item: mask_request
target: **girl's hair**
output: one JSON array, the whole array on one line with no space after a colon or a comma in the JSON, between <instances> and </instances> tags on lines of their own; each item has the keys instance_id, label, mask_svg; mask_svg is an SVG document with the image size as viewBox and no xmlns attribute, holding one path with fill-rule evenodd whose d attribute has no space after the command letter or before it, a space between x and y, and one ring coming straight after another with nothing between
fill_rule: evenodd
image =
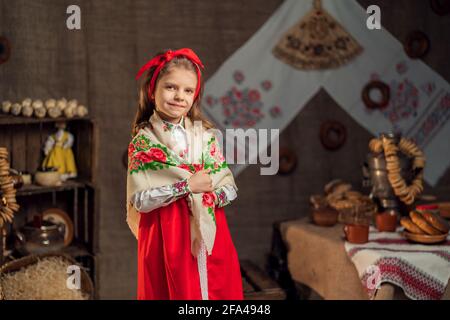
<instances>
[{"instance_id":1,"label":"girl's hair","mask_svg":"<svg viewBox=\"0 0 450 320\"><path fill-rule=\"evenodd\" d=\"M134 137L140 129L149 125L149 120L156 107L154 103L148 95L151 79L157 67L152 67L148 72L145 79L140 87L138 107L132 127L132 136ZM203 80L201 77L201 83L196 85L200 85L200 89L199 93L187 115L192 121L202 121L203 126L207 129L214 128L214 125L209 121L206 118L201 111L201 99L203 91ZM182 56L176 57L164 65L159 74L156 80L155 91L159 80L163 75L168 73L172 67L184 68L187 70L191 70L196 75L196 66L188 58ZM164 52L158 54L163 54Z\"/></svg>"}]
</instances>

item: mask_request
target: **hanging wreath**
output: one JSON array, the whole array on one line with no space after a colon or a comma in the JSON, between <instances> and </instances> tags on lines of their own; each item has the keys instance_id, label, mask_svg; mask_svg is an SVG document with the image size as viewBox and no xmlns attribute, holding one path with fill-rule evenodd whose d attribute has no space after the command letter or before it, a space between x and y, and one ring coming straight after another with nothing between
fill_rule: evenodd
<instances>
[{"instance_id":1,"label":"hanging wreath","mask_svg":"<svg viewBox=\"0 0 450 320\"><path fill-rule=\"evenodd\" d=\"M375 138L369 142L369 150L375 154L384 153L388 175L388 179L394 191L395 195L399 197L401 201L408 205L411 205L419 194L423 191L423 170L425 166L425 158L423 153L414 142L405 138L401 138L400 142L396 145L393 140L383 136L381 139ZM417 174L409 186L401 175L401 170L398 155L399 150L407 156L413 159L413 169Z\"/></svg>"},{"instance_id":2,"label":"hanging wreath","mask_svg":"<svg viewBox=\"0 0 450 320\"><path fill-rule=\"evenodd\" d=\"M16 198L16 191L14 188L14 183L13 179L10 174L10 166L8 160L8 152L6 148L0 148L0 195L1 199L0 206L0 230L7 223L12 223L13 219L14 213L18 211L20 207L17 203Z\"/></svg>"},{"instance_id":3,"label":"hanging wreath","mask_svg":"<svg viewBox=\"0 0 450 320\"><path fill-rule=\"evenodd\" d=\"M10 45L8 39L4 37L0 37L0 64L4 63L5 62L9 59L10 55L10 50L11 52Z\"/></svg>"},{"instance_id":4,"label":"hanging wreath","mask_svg":"<svg viewBox=\"0 0 450 320\"><path fill-rule=\"evenodd\" d=\"M347 131L345 126L341 123L337 121L327 121L322 124L320 130L320 139L323 146L328 150L332 151L340 149L344 144L346 140L347 136Z\"/></svg>"},{"instance_id":5,"label":"hanging wreath","mask_svg":"<svg viewBox=\"0 0 450 320\"><path fill-rule=\"evenodd\" d=\"M292 172L296 168L297 162L297 157L294 151L293 151L289 148L285 147L281 147L279 151L279 168L278 173L283 174L288 174Z\"/></svg>"},{"instance_id":6,"label":"hanging wreath","mask_svg":"<svg viewBox=\"0 0 450 320\"><path fill-rule=\"evenodd\" d=\"M417 59L423 57L428 53L430 45L430 41L427 35L421 31L417 30L410 33L407 37L406 41L404 45L404 49L408 56L413 59Z\"/></svg>"},{"instance_id":7,"label":"hanging wreath","mask_svg":"<svg viewBox=\"0 0 450 320\"><path fill-rule=\"evenodd\" d=\"M389 86L385 83L380 81L375 80L368 83L364 88L362 92L362 99L367 108L372 109L382 109L386 107L389 103L390 97L390 90ZM371 90L377 90L381 93L382 99L378 102L373 100L370 96Z\"/></svg>"},{"instance_id":8,"label":"hanging wreath","mask_svg":"<svg viewBox=\"0 0 450 320\"><path fill-rule=\"evenodd\" d=\"M430 0L430 5L433 11L440 16L444 16L450 14L450 0Z\"/></svg>"}]
</instances>

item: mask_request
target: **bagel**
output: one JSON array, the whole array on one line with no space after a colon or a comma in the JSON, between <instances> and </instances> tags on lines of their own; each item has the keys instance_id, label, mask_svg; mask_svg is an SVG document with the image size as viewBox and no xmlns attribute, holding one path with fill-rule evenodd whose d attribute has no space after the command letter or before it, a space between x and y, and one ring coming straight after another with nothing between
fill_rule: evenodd
<instances>
[{"instance_id":1,"label":"bagel","mask_svg":"<svg viewBox=\"0 0 450 320\"><path fill-rule=\"evenodd\" d=\"M362 91L362 99L367 108L372 109L382 109L388 106L390 98L390 86L385 83L380 81L374 80L365 85ZM381 101L376 101L372 99L370 93L373 90L377 90L381 93L382 97Z\"/></svg>"},{"instance_id":2,"label":"bagel","mask_svg":"<svg viewBox=\"0 0 450 320\"><path fill-rule=\"evenodd\" d=\"M450 227L447 221L442 218L441 216L435 213L428 211L426 211L422 213L422 215L429 224L430 224L436 229L442 232L443 233L448 233L450 229Z\"/></svg>"},{"instance_id":3,"label":"bagel","mask_svg":"<svg viewBox=\"0 0 450 320\"><path fill-rule=\"evenodd\" d=\"M406 40L404 44L404 49L406 53L410 58L415 59L421 58L425 56L428 52L430 47L430 41L427 35L419 30L415 30L408 35Z\"/></svg>"},{"instance_id":4,"label":"bagel","mask_svg":"<svg viewBox=\"0 0 450 320\"><path fill-rule=\"evenodd\" d=\"M402 201L407 205L411 205L414 201L414 197L409 191L408 189L408 193L402 198Z\"/></svg>"},{"instance_id":5,"label":"bagel","mask_svg":"<svg viewBox=\"0 0 450 320\"><path fill-rule=\"evenodd\" d=\"M352 185L347 183L343 183L336 186L332 192L332 194L340 195L344 194L352 189Z\"/></svg>"},{"instance_id":6,"label":"bagel","mask_svg":"<svg viewBox=\"0 0 450 320\"><path fill-rule=\"evenodd\" d=\"M324 190L325 194L329 194L333 192L333 191L337 185L344 184L345 182L340 179L334 179L325 185Z\"/></svg>"},{"instance_id":7,"label":"bagel","mask_svg":"<svg viewBox=\"0 0 450 320\"><path fill-rule=\"evenodd\" d=\"M369 147L371 151L377 154L382 152L383 151L383 147L382 143L379 139L373 138L375 139L371 139L369 143Z\"/></svg>"},{"instance_id":8,"label":"bagel","mask_svg":"<svg viewBox=\"0 0 450 320\"><path fill-rule=\"evenodd\" d=\"M430 225L420 213L415 211L411 211L410 213L410 217L413 222L423 231L427 234L430 235L437 235L441 234L441 232Z\"/></svg>"},{"instance_id":9,"label":"bagel","mask_svg":"<svg viewBox=\"0 0 450 320\"><path fill-rule=\"evenodd\" d=\"M419 227L412 222L410 218L406 217L402 217L400 221L400 224L407 230L412 233L417 234L425 234Z\"/></svg>"},{"instance_id":10,"label":"bagel","mask_svg":"<svg viewBox=\"0 0 450 320\"><path fill-rule=\"evenodd\" d=\"M335 121L326 121L321 125L320 132L320 140L323 146L327 149L333 151L341 148L344 144L346 140L347 136L347 130L345 126L339 122Z\"/></svg>"}]
</instances>

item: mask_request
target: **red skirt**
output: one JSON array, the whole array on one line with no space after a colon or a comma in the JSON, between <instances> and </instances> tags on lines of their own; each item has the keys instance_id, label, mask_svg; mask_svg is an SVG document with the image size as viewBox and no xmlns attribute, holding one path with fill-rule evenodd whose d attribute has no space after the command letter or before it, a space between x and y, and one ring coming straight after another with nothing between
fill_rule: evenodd
<instances>
[{"instance_id":1,"label":"red skirt","mask_svg":"<svg viewBox=\"0 0 450 320\"><path fill-rule=\"evenodd\" d=\"M141 213L139 226L138 255L138 286L137 299L142 300L202 300L197 260L191 253L190 246L190 232L189 211L186 199L182 198L168 205L147 213ZM223 208L216 208L215 211L217 228L215 241L211 256L207 256L208 294L210 300L243 300L242 281L238 256L232 241Z\"/></svg>"}]
</instances>

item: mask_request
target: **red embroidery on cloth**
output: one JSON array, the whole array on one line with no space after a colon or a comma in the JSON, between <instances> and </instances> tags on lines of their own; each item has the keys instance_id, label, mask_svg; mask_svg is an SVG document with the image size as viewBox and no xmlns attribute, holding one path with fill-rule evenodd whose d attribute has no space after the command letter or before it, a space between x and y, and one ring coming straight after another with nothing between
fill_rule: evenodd
<instances>
[{"instance_id":1,"label":"red embroidery on cloth","mask_svg":"<svg viewBox=\"0 0 450 320\"><path fill-rule=\"evenodd\" d=\"M245 80L245 74L240 70L236 70L233 74L233 79L236 84L227 90L223 96L217 97L210 95L206 96L206 103L211 108L220 108L224 117L223 124L226 127L231 125L232 127L247 128L253 127L266 116L263 110L264 106L262 94L271 90L274 84L269 80L264 80L260 83L261 89L249 87L239 88L235 85L242 86Z\"/></svg>"},{"instance_id":2,"label":"red embroidery on cloth","mask_svg":"<svg viewBox=\"0 0 450 320\"><path fill-rule=\"evenodd\" d=\"M412 136L413 141L417 144L423 149L437 133L441 129L442 129L447 122L450 118L450 93L445 93L441 96L433 106L428 106L428 109L433 111L428 111L426 116L424 120L416 125L417 129L413 128L409 133L408 131L408 136ZM415 131L414 133L411 131Z\"/></svg>"},{"instance_id":3,"label":"red embroidery on cloth","mask_svg":"<svg viewBox=\"0 0 450 320\"><path fill-rule=\"evenodd\" d=\"M392 283L402 288L407 296L413 299L428 300L437 300L441 298L445 291L446 285L426 274L419 269L399 258L381 258L374 263L380 269L381 283L386 282ZM361 278L363 286L370 297L373 297L377 289L369 289L367 285L370 274L366 273Z\"/></svg>"},{"instance_id":4,"label":"red embroidery on cloth","mask_svg":"<svg viewBox=\"0 0 450 320\"><path fill-rule=\"evenodd\" d=\"M389 104L385 111L383 112L387 118L391 120L392 123L395 123L401 120L410 118L412 116L416 116L419 105L419 92L416 86L412 82L406 79L402 82L392 81L390 85L391 91L391 99Z\"/></svg>"},{"instance_id":5,"label":"red embroidery on cloth","mask_svg":"<svg viewBox=\"0 0 450 320\"><path fill-rule=\"evenodd\" d=\"M275 118L281 115L281 108L279 106L275 106L270 109L270 115L274 118Z\"/></svg>"},{"instance_id":6,"label":"red embroidery on cloth","mask_svg":"<svg viewBox=\"0 0 450 320\"><path fill-rule=\"evenodd\" d=\"M359 247L351 249L348 253L349 257L352 257L357 253L364 250L385 251L394 252L413 253L417 253L424 254L428 253L436 255L450 262L450 253L446 251L440 250L425 251L421 250L406 250L402 249L382 248L374 248L360 247ZM370 242L375 242L371 240Z\"/></svg>"}]
</instances>

